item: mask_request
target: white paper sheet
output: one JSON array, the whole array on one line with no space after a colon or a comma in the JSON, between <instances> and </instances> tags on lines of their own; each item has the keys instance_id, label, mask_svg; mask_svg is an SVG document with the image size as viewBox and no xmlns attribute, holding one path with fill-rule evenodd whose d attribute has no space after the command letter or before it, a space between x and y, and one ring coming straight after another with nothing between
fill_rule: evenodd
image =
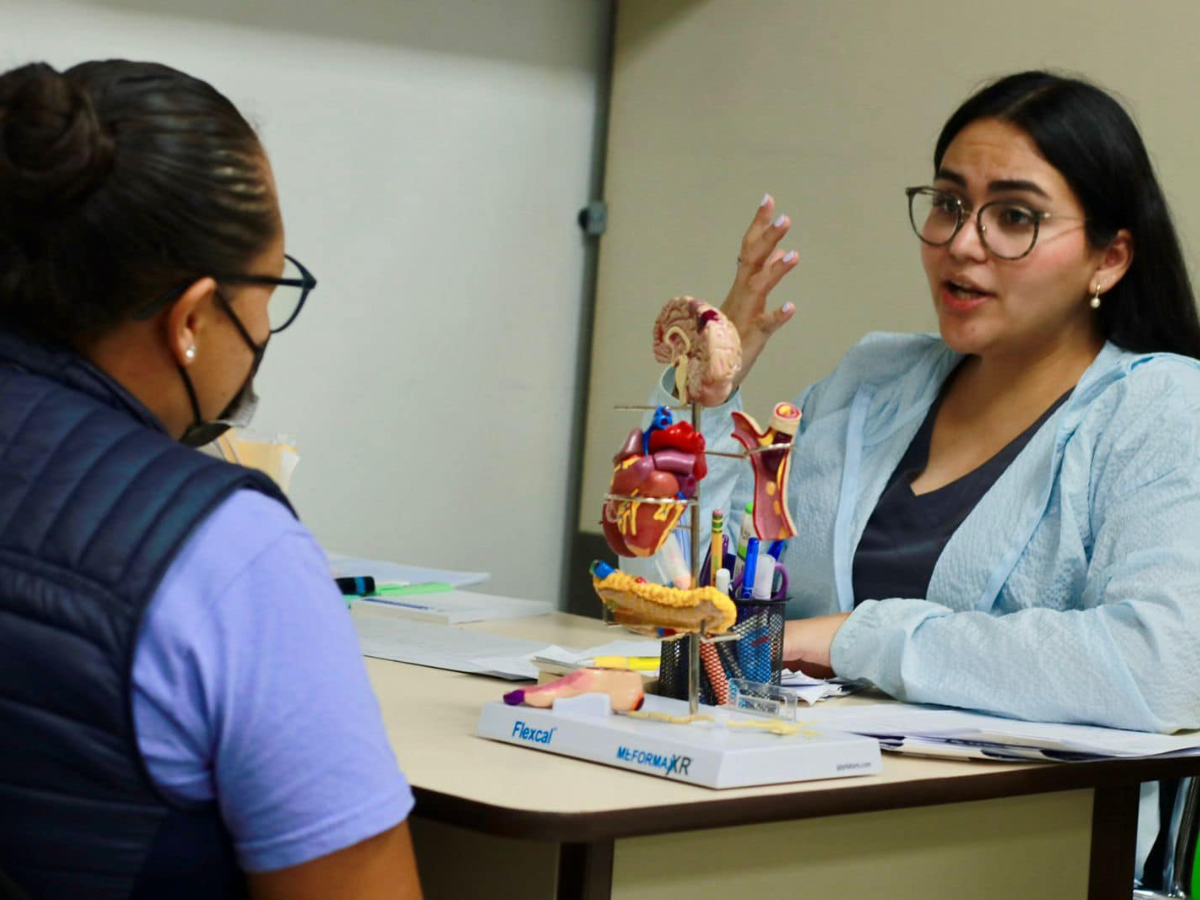
<instances>
[{"instance_id":1,"label":"white paper sheet","mask_svg":"<svg viewBox=\"0 0 1200 900\"><path fill-rule=\"evenodd\" d=\"M1183 752L1200 753L1200 732L1164 735L1083 725L1028 722L949 708L896 703L859 706L827 707L806 711L805 718L831 728L878 737L886 748L903 750L910 745L915 749L923 745L941 744L947 756L958 743L965 748L992 745L1036 751L1050 751L1044 757L1058 758L1059 754L1098 757L1134 757Z\"/></svg>"},{"instance_id":2,"label":"white paper sheet","mask_svg":"<svg viewBox=\"0 0 1200 900\"><path fill-rule=\"evenodd\" d=\"M506 597L467 591L454 590L448 592L417 594L401 597L363 597L353 602L385 608L397 616L415 620L451 625L518 617L544 615L554 611L550 602Z\"/></svg>"},{"instance_id":3,"label":"white paper sheet","mask_svg":"<svg viewBox=\"0 0 1200 900\"><path fill-rule=\"evenodd\" d=\"M819 701L848 694L860 689L860 685L839 679L824 679L812 677L802 672L794 672L785 668L781 675L781 688L794 695L800 700L811 706Z\"/></svg>"},{"instance_id":4,"label":"white paper sheet","mask_svg":"<svg viewBox=\"0 0 1200 900\"><path fill-rule=\"evenodd\" d=\"M370 612L360 612L352 607L351 614L358 634L361 650L364 655L462 672L487 675L513 680L537 678L528 659L547 645L540 642L493 635L441 625L414 621ZM506 664L506 660L523 660L525 665Z\"/></svg>"}]
</instances>

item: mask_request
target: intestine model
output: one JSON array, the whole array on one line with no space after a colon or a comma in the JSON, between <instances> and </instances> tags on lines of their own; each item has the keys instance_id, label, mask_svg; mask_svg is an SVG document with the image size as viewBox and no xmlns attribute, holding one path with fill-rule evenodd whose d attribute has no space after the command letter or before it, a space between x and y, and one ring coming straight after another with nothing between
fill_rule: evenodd
<instances>
[{"instance_id":1,"label":"intestine model","mask_svg":"<svg viewBox=\"0 0 1200 900\"><path fill-rule=\"evenodd\" d=\"M703 436L686 422L675 422L669 409L660 406L655 412L649 429L634 428L613 459L614 470L609 493L603 509L602 526L608 544L619 556L646 557L657 552L679 520L688 500L695 495L697 482L707 474Z\"/></svg>"},{"instance_id":2,"label":"intestine model","mask_svg":"<svg viewBox=\"0 0 1200 900\"><path fill-rule=\"evenodd\" d=\"M593 587L608 609L615 623L654 634L657 629L665 629L678 633L695 633L722 634L735 624L737 613L735 605L726 594L712 586L683 590L651 583L616 570L604 562L597 561L592 564Z\"/></svg>"},{"instance_id":3,"label":"intestine model","mask_svg":"<svg viewBox=\"0 0 1200 900\"><path fill-rule=\"evenodd\" d=\"M685 296L672 299L665 304L654 324L653 341L655 358L674 367L676 392L682 403L697 402L707 406L719 405L728 398L741 365L740 339L735 327L719 310L697 299Z\"/></svg>"},{"instance_id":4,"label":"intestine model","mask_svg":"<svg viewBox=\"0 0 1200 900\"><path fill-rule=\"evenodd\" d=\"M775 408L767 430L762 430L753 418L739 411L732 412L734 426L733 437L747 449L755 478L753 517L754 530L762 540L785 540L796 534L796 528L788 509L786 491L791 454L791 443L798 430L801 414L798 408L788 403L778 403Z\"/></svg>"}]
</instances>

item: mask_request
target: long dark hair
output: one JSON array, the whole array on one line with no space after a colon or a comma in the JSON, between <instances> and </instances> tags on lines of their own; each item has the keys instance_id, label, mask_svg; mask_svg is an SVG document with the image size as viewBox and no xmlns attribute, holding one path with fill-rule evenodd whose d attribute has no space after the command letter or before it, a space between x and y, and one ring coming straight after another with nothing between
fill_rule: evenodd
<instances>
[{"instance_id":1,"label":"long dark hair","mask_svg":"<svg viewBox=\"0 0 1200 900\"><path fill-rule=\"evenodd\" d=\"M1104 248L1123 227L1133 235L1133 263L1118 284L1105 295L1097 316L1104 337L1126 349L1138 352L1169 351L1200 359L1200 328L1191 285L1167 203L1135 124L1122 107L1106 93L1088 82L1041 71L1029 71L1009 76L990 84L966 100L947 121L937 141L934 158L936 172L949 144L962 129L979 119L992 118L1011 123L1029 135L1048 162L1060 172L1081 203L1088 220L1086 234L1093 248Z\"/></svg>"},{"instance_id":2,"label":"long dark hair","mask_svg":"<svg viewBox=\"0 0 1200 900\"><path fill-rule=\"evenodd\" d=\"M252 128L227 99L207 83L162 65L115 60L80 64L62 73L41 62L0 74L0 325L68 343L102 334L179 281L213 272L236 272L268 245L279 229L278 210L262 148Z\"/></svg>"}]
</instances>

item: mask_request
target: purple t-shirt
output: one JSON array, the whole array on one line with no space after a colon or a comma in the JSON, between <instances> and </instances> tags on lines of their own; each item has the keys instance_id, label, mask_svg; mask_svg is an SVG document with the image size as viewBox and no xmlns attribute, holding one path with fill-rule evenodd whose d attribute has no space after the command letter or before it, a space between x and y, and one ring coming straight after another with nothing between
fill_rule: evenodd
<instances>
[{"instance_id":1,"label":"purple t-shirt","mask_svg":"<svg viewBox=\"0 0 1200 900\"><path fill-rule=\"evenodd\" d=\"M413 805L412 794L390 748L349 615L334 585L325 556L309 531L278 503L254 491L239 491L222 504L191 536L173 562L148 609L136 647L133 672L133 710L138 741L152 777L168 797L187 803L216 799L243 870L267 871L295 865L355 844L405 820Z\"/></svg>"}]
</instances>

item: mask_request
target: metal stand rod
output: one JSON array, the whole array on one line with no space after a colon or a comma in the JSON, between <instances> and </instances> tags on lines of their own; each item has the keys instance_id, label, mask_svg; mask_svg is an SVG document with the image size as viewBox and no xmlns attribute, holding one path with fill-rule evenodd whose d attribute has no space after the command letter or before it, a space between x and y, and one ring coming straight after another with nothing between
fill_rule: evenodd
<instances>
[{"instance_id":1,"label":"metal stand rod","mask_svg":"<svg viewBox=\"0 0 1200 900\"><path fill-rule=\"evenodd\" d=\"M701 527L699 516L701 505L701 490L698 482L690 512L691 520L690 537L692 580L692 589L700 588L700 574L701 568L700 551ZM700 633L689 635L688 642L688 693L689 715L697 715L699 705ZM691 426L697 432L701 431L701 405L696 402L691 402Z\"/></svg>"},{"instance_id":2,"label":"metal stand rod","mask_svg":"<svg viewBox=\"0 0 1200 900\"><path fill-rule=\"evenodd\" d=\"M700 558L701 531L702 527L699 514L701 501L699 484L691 500L683 501L672 498L644 498L626 497L607 493L604 499L669 505L680 503L690 508L690 520L686 525L681 522L675 527L689 530L690 537L692 589L699 588L702 562ZM698 712L700 693L700 633L686 635L688 660L688 694L689 714L695 716ZM701 405L693 401L690 406L692 428L699 432L701 428ZM658 409L658 407L622 405L615 409L641 411ZM745 458L744 454L718 453L714 455ZM688 405L670 408L677 410L689 409ZM700 632L704 630L705 623L701 623Z\"/></svg>"},{"instance_id":3,"label":"metal stand rod","mask_svg":"<svg viewBox=\"0 0 1200 900\"><path fill-rule=\"evenodd\" d=\"M700 656L699 652L700 634L695 633L688 635L688 693L689 715L694 716L698 714L699 700L699 678Z\"/></svg>"}]
</instances>

